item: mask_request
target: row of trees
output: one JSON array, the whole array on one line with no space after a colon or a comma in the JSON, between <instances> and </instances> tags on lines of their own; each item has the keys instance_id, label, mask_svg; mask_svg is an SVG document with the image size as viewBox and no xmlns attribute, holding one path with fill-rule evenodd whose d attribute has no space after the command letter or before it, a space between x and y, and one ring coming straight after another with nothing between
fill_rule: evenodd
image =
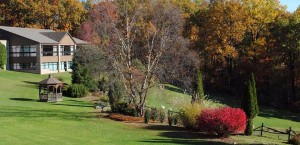
<instances>
[{"instance_id":1,"label":"row of trees","mask_svg":"<svg viewBox=\"0 0 300 145\"><path fill-rule=\"evenodd\" d=\"M281 6L277 0L220 0L205 6L200 7L196 12L192 14L186 22L188 27L188 35L193 45L191 48L197 51L201 58L203 58L202 69L204 73L206 87L226 91L241 96L243 92L243 87L247 77L253 72L257 78L257 82L259 98L261 103L277 106L285 106L299 100L297 90L299 90L299 58L300 46L299 48L300 9L292 13L287 12L285 7Z\"/></svg>"},{"instance_id":2,"label":"row of trees","mask_svg":"<svg viewBox=\"0 0 300 145\"><path fill-rule=\"evenodd\" d=\"M74 34L78 33L81 23L85 20L85 16L87 12L85 9L83 4L77 0L0 0L0 25L8 26L25 27L29 27L47 29L52 29L60 31L68 31Z\"/></svg>"}]
</instances>

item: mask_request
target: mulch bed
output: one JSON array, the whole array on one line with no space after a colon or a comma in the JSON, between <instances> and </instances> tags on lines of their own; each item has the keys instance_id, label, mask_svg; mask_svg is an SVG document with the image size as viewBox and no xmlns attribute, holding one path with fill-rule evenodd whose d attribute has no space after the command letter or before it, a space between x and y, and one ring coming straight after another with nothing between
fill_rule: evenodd
<instances>
[{"instance_id":1,"label":"mulch bed","mask_svg":"<svg viewBox=\"0 0 300 145\"><path fill-rule=\"evenodd\" d=\"M139 123L144 121L144 118L142 117L138 117L128 116L120 114L114 113L112 113L107 116L111 119L118 121L131 122L139 122Z\"/></svg>"}]
</instances>

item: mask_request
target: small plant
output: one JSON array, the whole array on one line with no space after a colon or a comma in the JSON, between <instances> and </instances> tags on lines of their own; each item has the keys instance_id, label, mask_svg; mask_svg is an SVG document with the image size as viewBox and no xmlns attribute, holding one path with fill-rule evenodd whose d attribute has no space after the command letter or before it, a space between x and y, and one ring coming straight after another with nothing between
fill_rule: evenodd
<instances>
[{"instance_id":1,"label":"small plant","mask_svg":"<svg viewBox=\"0 0 300 145\"><path fill-rule=\"evenodd\" d=\"M177 114L176 113L173 117L174 126L175 124L176 126L179 120L179 115Z\"/></svg>"},{"instance_id":2,"label":"small plant","mask_svg":"<svg viewBox=\"0 0 300 145\"><path fill-rule=\"evenodd\" d=\"M149 109L145 109L144 120L145 123L148 124L150 119L150 113Z\"/></svg>"},{"instance_id":3,"label":"small plant","mask_svg":"<svg viewBox=\"0 0 300 145\"><path fill-rule=\"evenodd\" d=\"M75 84L71 85L68 89L69 95L70 93L71 97L80 98L86 96L88 94L88 90L87 89L84 85L80 84Z\"/></svg>"},{"instance_id":4,"label":"small plant","mask_svg":"<svg viewBox=\"0 0 300 145\"><path fill-rule=\"evenodd\" d=\"M150 118L154 121L156 121L158 117L158 112L157 108L151 108L151 113Z\"/></svg>"},{"instance_id":5,"label":"small plant","mask_svg":"<svg viewBox=\"0 0 300 145\"><path fill-rule=\"evenodd\" d=\"M174 120L173 113L171 109L169 109L168 112L168 122L169 126L172 126Z\"/></svg>"},{"instance_id":6,"label":"small plant","mask_svg":"<svg viewBox=\"0 0 300 145\"><path fill-rule=\"evenodd\" d=\"M201 114L202 106L200 104L196 103L192 103L192 104L185 105L180 109L179 113L179 117L184 127L185 126L187 128L196 130L198 127L197 120Z\"/></svg>"},{"instance_id":7,"label":"small plant","mask_svg":"<svg viewBox=\"0 0 300 145\"><path fill-rule=\"evenodd\" d=\"M109 99L107 95L103 94L102 93L99 97L99 100L102 102L109 102Z\"/></svg>"},{"instance_id":8,"label":"small plant","mask_svg":"<svg viewBox=\"0 0 300 145\"><path fill-rule=\"evenodd\" d=\"M240 133L245 131L246 125L246 120L247 120L245 112L242 110L243 109L226 107L226 108L215 109L211 109L203 110L198 120L199 122L197 123L201 124L200 129L199 127L200 130L210 134L215 134L219 136L223 136L226 137L233 133Z\"/></svg>"},{"instance_id":9,"label":"small plant","mask_svg":"<svg viewBox=\"0 0 300 145\"><path fill-rule=\"evenodd\" d=\"M160 110L159 113L159 117L160 123L163 123L165 119L165 112L162 110Z\"/></svg>"}]
</instances>

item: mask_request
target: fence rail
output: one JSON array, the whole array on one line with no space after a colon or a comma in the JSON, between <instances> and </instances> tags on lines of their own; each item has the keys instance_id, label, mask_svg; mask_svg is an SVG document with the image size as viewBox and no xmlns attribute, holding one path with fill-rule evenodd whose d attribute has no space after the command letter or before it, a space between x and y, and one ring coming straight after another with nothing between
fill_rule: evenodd
<instances>
[{"instance_id":1,"label":"fence rail","mask_svg":"<svg viewBox=\"0 0 300 145\"><path fill-rule=\"evenodd\" d=\"M263 122L262 125L254 129L254 131L258 131L260 132L260 136L263 136L263 132L265 132L273 134L281 134L288 135L288 140L290 140L292 136L297 135L297 133L295 131L294 132L290 126L289 129L284 130L286 131L281 131L276 129L265 126Z\"/></svg>"}]
</instances>

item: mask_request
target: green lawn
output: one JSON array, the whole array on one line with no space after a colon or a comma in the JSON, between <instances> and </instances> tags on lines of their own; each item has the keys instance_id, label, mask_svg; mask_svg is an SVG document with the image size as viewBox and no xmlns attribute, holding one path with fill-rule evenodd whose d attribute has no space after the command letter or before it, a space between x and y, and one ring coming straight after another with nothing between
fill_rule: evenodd
<instances>
[{"instance_id":1,"label":"green lawn","mask_svg":"<svg viewBox=\"0 0 300 145\"><path fill-rule=\"evenodd\" d=\"M15 144L42 144L46 145L61 144L87 144L91 145L96 144L180 144L208 144L245 143L282 143L284 140L275 140L271 138L235 136L230 139L213 139L207 136L204 136L198 133L189 132L181 128L171 127L164 125L153 125L122 123L105 118L94 112L93 104L83 99L77 99L64 97L64 101L57 103L48 103L38 102L38 90L35 84L48 76L25 73L6 71L0 71L0 144L6 145ZM175 88L166 88L162 93L158 93L162 90L154 89L151 91L147 105L159 107L162 105L176 109L181 104L177 102L190 102L190 96L181 93ZM262 114L256 119L255 124L260 124L260 122L266 122L272 127L284 128L291 126L294 128L300 127L299 116L292 118L289 114L276 110L268 109L264 109L265 114ZM61 77L67 82L70 83L70 74L64 73L54 75L54 76Z\"/></svg>"}]
</instances>

